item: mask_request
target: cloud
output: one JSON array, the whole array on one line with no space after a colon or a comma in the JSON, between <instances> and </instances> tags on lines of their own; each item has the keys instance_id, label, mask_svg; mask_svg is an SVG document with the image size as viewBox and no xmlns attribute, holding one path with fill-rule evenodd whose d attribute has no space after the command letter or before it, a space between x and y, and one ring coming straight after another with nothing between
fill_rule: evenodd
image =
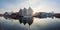
<instances>
[{"instance_id":1,"label":"cloud","mask_svg":"<svg viewBox=\"0 0 60 30\"><path fill-rule=\"evenodd\" d=\"M0 13L1 13L8 11L8 12L11 11L17 11L18 9L19 3L20 5L26 1L27 0L0 0ZM3 12L1 12L1 11L2 11Z\"/></svg>"},{"instance_id":2,"label":"cloud","mask_svg":"<svg viewBox=\"0 0 60 30\"><path fill-rule=\"evenodd\" d=\"M24 7L28 8L29 6L30 4L30 6L34 11L35 12L39 12L37 11L41 12L39 11L51 12L51 11L58 12L60 11L60 0L0 0L0 11L19 11L20 8L24 8Z\"/></svg>"},{"instance_id":3,"label":"cloud","mask_svg":"<svg viewBox=\"0 0 60 30\"><path fill-rule=\"evenodd\" d=\"M35 4L32 4L35 6L33 7L35 11L42 11L51 12L52 11L56 12L60 11L60 6L59 2L60 4L60 0L39 0L35 1ZM58 10L57 11L57 9L58 9Z\"/></svg>"}]
</instances>

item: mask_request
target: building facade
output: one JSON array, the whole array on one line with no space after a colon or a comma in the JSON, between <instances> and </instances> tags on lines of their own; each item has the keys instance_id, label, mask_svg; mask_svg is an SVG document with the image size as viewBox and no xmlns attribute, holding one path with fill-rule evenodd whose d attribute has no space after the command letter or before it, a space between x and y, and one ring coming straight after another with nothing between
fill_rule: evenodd
<instances>
[{"instance_id":1,"label":"building facade","mask_svg":"<svg viewBox=\"0 0 60 30\"><path fill-rule=\"evenodd\" d=\"M25 16L27 16L27 9L25 7L22 11L22 15Z\"/></svg>"},{"instance_id":2,"label":"building facade","mask_svg":"<svg viewBox=\"0 0 60 30\"><path fill-rule=\"evenodd\" d=\"M33 11L30 6L27 11L27 15L30 16L32 16L33 12Z\"/></svg>"},{"instance_id":3,"label":"building facade","mask_svg":"<svg viewBox=\"0 0 60 30\"><path fill-rule=\"evenodd\" d=\"M20 9L19 14L19 15L26 16L32 16L33 12L33 10L29 7L28 9L24 8L25 9Z\"/></svg>"}]
</instances>

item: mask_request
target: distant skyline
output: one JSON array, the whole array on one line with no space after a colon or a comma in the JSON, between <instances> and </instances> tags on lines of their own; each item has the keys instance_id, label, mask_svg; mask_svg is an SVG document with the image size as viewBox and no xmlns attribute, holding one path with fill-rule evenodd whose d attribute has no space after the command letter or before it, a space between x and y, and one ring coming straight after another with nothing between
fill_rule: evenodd
<instances>
[{"instance_id":1,"label":"distant skyline","mask_svg":"<svg viewBox=\"0 0 60 30\"><path fill-rule=\"evenodd\" d=\"M51 11L58 12L59 14L60 10L60 0L0 0L0 13L8 12L12 12L11 11L15 12L20 10L20 8L24 8L24 7L28 8L29 6L28 1L30 4L31 9L32 8L34 12L53 12Z\"/></svg>"}]
</instances>

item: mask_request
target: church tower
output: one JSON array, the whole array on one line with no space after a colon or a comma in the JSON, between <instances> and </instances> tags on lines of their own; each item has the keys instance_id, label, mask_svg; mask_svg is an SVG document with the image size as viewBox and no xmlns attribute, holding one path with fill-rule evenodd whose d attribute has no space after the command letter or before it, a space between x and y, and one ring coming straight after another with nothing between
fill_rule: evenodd
<instances>
[{"instance_id":1,"label":"church tower","mask_svg":"<svg viewBox=\"0 0 60 30\"><path fill-rule=\"evenodd\" d=\"M28 16L32 16L33 12L34 11L30 8L32 7L29 7L27 13Z\"/></svg>"},{"instance_id":2,"label":"church tower","mask_svg":"<svg viewBox=\"0 0 60 30\"><path fill-rule=\"evenodd\" d=\"M33 12L33 11L30 5L30 0L28 0L28 4L29 8L28 7L27 14L28 16L32 16Z\"/></svg>"}]
</instances>

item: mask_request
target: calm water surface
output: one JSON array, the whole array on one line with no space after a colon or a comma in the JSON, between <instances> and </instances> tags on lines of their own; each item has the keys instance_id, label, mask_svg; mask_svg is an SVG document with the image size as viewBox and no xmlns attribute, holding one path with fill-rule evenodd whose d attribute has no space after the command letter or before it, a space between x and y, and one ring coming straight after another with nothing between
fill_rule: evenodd
<instances>
[{"instance_id":1,"label":"calm water surface","mask_svg":"<svg viewBox=\"0 0 60 30\"><path fill-rule=\"evenodd\" d=\"M42 18L41 20L40 18L33 18L33 23L30 26L29 25L27 22L25 25L23 23L20 24L19 22L19 20L14 20L14 19L5 19L4 17L0 17L0 30L50 30L51 28L52 30L55 29L56 30L57 29L57 27L60 28L60 19L59 18L54 18L53 20L52 18ZM56 29L55 26L56 26ZM52 28L54 28L52 29ZM58 30L60 30L58 29Z\"/></svg>"}]
</instances>

